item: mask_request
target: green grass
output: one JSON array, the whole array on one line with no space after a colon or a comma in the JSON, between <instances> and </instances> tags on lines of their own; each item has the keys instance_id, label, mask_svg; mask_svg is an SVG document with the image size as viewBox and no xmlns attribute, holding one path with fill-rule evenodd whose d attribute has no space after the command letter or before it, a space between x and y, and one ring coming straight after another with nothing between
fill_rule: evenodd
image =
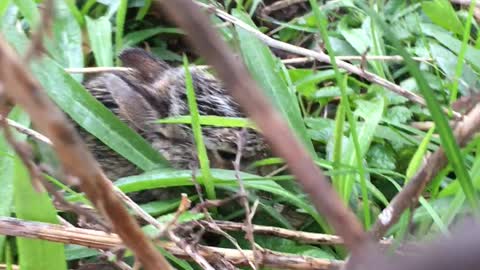
<instances>
[{"instance_id":1,"label":"green grass","mask_svg":"<svg viewBox=\"0 0 480 270\"><path fill-rule=\"evenodd\" d=\"M373 13L371 9L367 9L367 11L377 22L385 32L386 37L390 40L397 50L398 52L405 60L407 67L415 79L421 92L426 100L427 106L438 129L442 145L447 157L450 161L464 192L468 202L472 208L476 211L478 210L478 200L476 195L462 155L453 135L453 133L441 108L436 98L434 93L416 64L392 32L388 28L388 27L377 15Z\"/></svg>"}]
</instances>

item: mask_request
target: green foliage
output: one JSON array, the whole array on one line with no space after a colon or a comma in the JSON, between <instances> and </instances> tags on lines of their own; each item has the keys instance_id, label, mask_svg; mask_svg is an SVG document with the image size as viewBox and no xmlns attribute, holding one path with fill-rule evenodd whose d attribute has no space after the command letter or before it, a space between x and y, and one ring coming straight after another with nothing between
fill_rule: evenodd
<instances>
[{"instance_id":1,"label":"green foliage","mask_svg":"<svg viewBox=\"0 0 480 270\"><path fill-rule=\"evenodd\" d=\"M451 4L448 0L435 0L433 1L426 1L421 3L422 9L432 22L458 35L463 35L464 28Z\"/></svg>"},{"instance_id":2,"label":"green foliage","mask_svg":"<svg viewBox=\"0 0 480 270\"><path fill-rule=\"evenodd\" d=\"M255 125L249 119L243 118L231 117L209 116L200 116L199 114L198 119L200 125L222 127L240 127L251 128L256 129ZM192 124L192 116L179 116L177 117L171 117L158 120L158 123L167 124Z\"/></svg>"},{"instance_id":3,"label":"green foliage","mask_svg":"<svg viewBox=\"0 0 480 270\"><path fill-rule=\"evenodd\" d=\"M96 62L98 66L102 66L109 67L113 66L113 50L111 32L112 34L112 27L110 22L108 18L104 16L97 19L92 19L86 16L86 23L88 34L89 39Z\"/></svg>"},{"instance_id":4,"label":"green foliage","mask_svg":"<svg viewBox=\"0 0 480 270\"><path fill-rule=\"evenodd\" d=\"M390 40L404 59L410 72L416 80L420 90L426 101L428 108L437 127L439 132L442 145L446 155L450 161L470 205L476 212L478 208L478 201L469 175L468 175L465 163L447 120L432 90L426 80L417 66L398 40L381 19L369 9L366 11L373 17L385 32L385 34Z\"/></svg>"}]
</instances>

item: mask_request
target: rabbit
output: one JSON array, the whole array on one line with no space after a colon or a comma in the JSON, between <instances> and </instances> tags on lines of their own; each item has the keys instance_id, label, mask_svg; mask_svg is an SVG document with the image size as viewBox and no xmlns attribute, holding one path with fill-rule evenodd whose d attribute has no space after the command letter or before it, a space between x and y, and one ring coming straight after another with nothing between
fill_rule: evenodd
<instances>
[{"instance_id":1,"label":"rabbit","mask_svg":"<svg viewBox=\"0 0 480 270\"><path fill-rule=\"evenodd\" d=\"M119 57L124 67L129 67L130 71L105 73L88 80L84 84L85 88L98 100L102 103L131 128L137 132L149 142L155 150L168 160L173 168L182 169L192 169L197 167L196 149L190 125L178 124L157 124L155 120L176 116L189 115L185 82L185 67L172 67L143 49L137 48L130 48L120 53ZM228 93L219 81L205 70L195 67L189 67L193 82L198 108L200 115L210 115L232 117L245 117L239 106ZM232 162L236 157L239 128L208 127L204 125L202 132L211 167L232 169ZM141 172L137 167L106 146L93 136L81 130L86 143L109 178L114 179L137 174ZM253 130L248 130L243 133L245 143L242 152L242 164L268 156L269 150L261 134Z\"/></svg>"}]
</instances>

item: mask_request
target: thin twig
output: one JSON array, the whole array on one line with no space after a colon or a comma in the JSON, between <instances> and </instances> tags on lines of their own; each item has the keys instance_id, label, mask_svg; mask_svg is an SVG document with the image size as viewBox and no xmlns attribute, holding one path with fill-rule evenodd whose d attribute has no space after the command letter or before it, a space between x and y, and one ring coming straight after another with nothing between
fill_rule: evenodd
<instances>
[{"instance_id":1,"label":"thin twig","mask_svg":"<svg viewBox=\"0 0 480 270\"><path fill-rule=\"evenodd\" d=\"M304 232L298 231L275 227L258 225L253 225L252 229L254 233L275 236L287 239L298 241L304 243L319 245L336 245L343 244L343 240L339 236L327 234ZM245 224L235 222L215 220L216 225L224 230L245 231ZM207 221L198 221L208 230L211 226L211 222Z\"/></svg>"},{"instance_id":2,"label":"thin twig","mask_svg":"<svg viewBox=\"0 0 480 270\"><path fill-rule=\"evenodd\" d=\"M198 251L198 247L196 248L195 248L170 230L165 233L168 235L169 239L173 241L174 242L176 247L180 248L182 251L182 253L189 254L187 255L204 269L207 270L215 270L205 257Z\"/></svg>"},{"instance_id":3,"label":"thin twig","mask_svg":"<svg viewBox=\"0 0 480 270\"><path fill-rule=\"evenodd\" d=\"M243 148L245 141L245 136L246 130L244 127L237 135L237 151L235 159L233 164L235 171L235 176L237 180L239 185L239 189L242 196L241 196L240 200L245 210L245 228L246 238L250 243L251 248L254 255L254 258L252 268L256 270L258 267L258 263L255 256L256 252L256 245L254 239L254 237L250 215L251 212L247 196L248 196L244 186L243 181L241 178L240 173L241 160Z\"/></svg>"},{"instance_id":4,"label":"thin twig","mask_svg":"<svg viewBox=\"0 0 480 270\"><path fill-rule=\"evenodd\" d=\"M184 249L186 253L190 255L192 259L205 269L209 270L213 269L204 258L200 255L190 246L186 243L171 230L150 215L137 204L117 187L110 182L110 184L117 195L121 200L125 203L140 217L160 231L159 235L167 235L168 238Z\"/></svg>"},{"instance_id":5,"label":"thin twig","mask_svg":"<svg viewBox=\"0 0 480 270\"><path fill-rule=\"evenodd\" d=\"M187 195L183 192L181 195L181 201L173 217L170 222L167 223L164 230L159 233L159 236L163 236L164 233L170 230L175 226L177 225L178 218L189 209L191 205L191 201L189 200Z\"/></svg>"},{"instance_id":6,"label":"thin twig","mask_svg":"<svg viewBox=\"0 0 480 270\"><path fill-rule=\"evenodd\" d=\"M39 141L49 145L53 145L49 138L48 138L42 134L34 130L28 128L14 121L7 118L6 121L8 125L14 128L18 131ZM0 121L3 117L2 114L1 116L0 114Z\"/></svg>"},{"instance_id":7,"label":"thin twig","mask_svg":"<svg viewBox=\"0 0 480 270\"><path fill-rule=\"evenodd\" d=\"M366 55L365 58L368 61L386 61L399 62L404 61L403 57L399 56L400 55L386 56ZM299 57L295 58L282 59L281 62L284 64L301 64L316 61L315 58L309 57ZM336 56L335 59L345 61L361 61L363 56ZM413 61L424 62L431 62L434 60L430 58L420 57L412 57Z\"/></svg>"},{"instance_id":8,"label":"thin twig","mask_svg":"<svg viewBox=\"0 0 480 270\"><path fill-rule=\"evenodd\" d=\"M92 73L115 72L131 72L133 69L126 67L86 67L84 68L65 68L64 70L69 73ZM404 61L402 57L398 55L390 56L370 56L366 55L365 58L368 61L388 61L399 62ZM301 64L310 62L317 61L314 57L298 57L294 58L282 59L281 62L285 64ZM362 58L362 56L337 56L334 58L338 60L349 61L360 61ZM421 62L430 62L434 60L430 58L420 57L412 57L413 60ZM211 68L207 65L197 65L196 68L202 69L206 69Z\"/></svg>"}]
</instances>

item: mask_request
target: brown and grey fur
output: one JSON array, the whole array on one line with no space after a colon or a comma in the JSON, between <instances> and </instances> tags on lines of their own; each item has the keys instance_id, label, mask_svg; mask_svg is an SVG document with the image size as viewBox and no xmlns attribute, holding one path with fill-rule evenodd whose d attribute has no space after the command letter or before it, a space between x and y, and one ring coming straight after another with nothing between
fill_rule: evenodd
<instances>
[{"instance_id":1,"label":"brown and grey fur","mask_svg":"<svg viewBox=\"0 0 480 270\"><path fill-rule=\"evenodd\" d=\"M104 74L86 82L85 86L91 93L96 98L142 136L171 163L174 168L189 169L196 165L196 153L191 128L187 125L157 124L154 120L174 116L189 115L185 84L185 71L183 67L174 68L141 49L127 49L119 56L124 66L133 69L129 72L119 72ZM234 117L245 117L238 105L215 78L201 69L190 67L199 111L201 115L210 115ZM212 167L223 168L229 168L236 153L238 129L230 128L203 127L202 132ZM115 153L92 136L84 133L85 140L109 177L114 179L123 176L132 175L139 172L135 166ZM243 150L242 155L246 161L260 158L266 155L267 149L262 137L250 129L246 134L246 145Z\"/></svg>"}]
</instances>

